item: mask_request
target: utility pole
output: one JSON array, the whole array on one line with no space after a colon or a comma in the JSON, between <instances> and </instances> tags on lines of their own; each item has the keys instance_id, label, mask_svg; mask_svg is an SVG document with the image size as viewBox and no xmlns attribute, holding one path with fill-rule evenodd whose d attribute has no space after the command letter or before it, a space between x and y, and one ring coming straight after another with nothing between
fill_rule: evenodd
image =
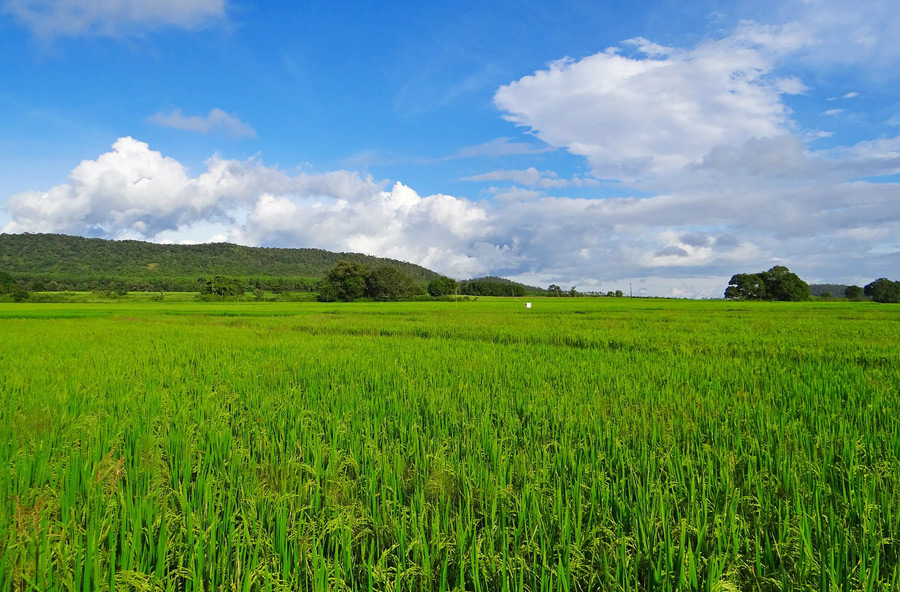
<instances>
[{"instance_id":1,"label":"utility pole","mask_svg":"<svg viewBox=\"0 0 900 592\"><path fill-rule=\"evenodd\" d=\"M633 293L632 284L630 281L629 285L630 293L630 298L633 298Z\"/></svg>"}]
</instances>

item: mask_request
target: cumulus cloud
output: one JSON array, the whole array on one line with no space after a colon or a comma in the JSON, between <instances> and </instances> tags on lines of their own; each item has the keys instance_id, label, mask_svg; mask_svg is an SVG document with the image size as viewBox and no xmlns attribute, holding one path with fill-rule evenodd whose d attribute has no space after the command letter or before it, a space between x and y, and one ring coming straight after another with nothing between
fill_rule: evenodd
<instances>
[{"instance_id":1,"label":"cumulus cloud","mask_svg":"<svg viewBox=\"0 0 900 592\"><path fill-rule=\"evenodd\" d=\"M124 34L163 27L172 27L192 29L225 19L225 0L6 0L4 10L42 39L63 36L88 35L116 36Z\"/></svg>"},{"instance_id":2,"label":"cumulus cloud","mask_svg":"<svg viewBox=\"0 0 900 592\"><path fill-rule=\"evenodd\" d=\"M494 245L484 244L492 230L487 211L478 205L463 199L440 194L423 197L398 181L390 191L372 191L355 201L336 199L299 200L287 196L261 195L243 225L233 230L232 238L236 243L309 245L333 250L370 253L410 261L437 268L460 277L486 272L503 255L487 253Z\"/></svg>"},{"instance_id":3,"label":"cumulus cloud","mask_svg":"<svg viewBox=\"0 0 900 592\"><path fill-rule=\"evenodd\" d=\"M564 200L545 197L504 201L504 217L525 213L543 221L519 243L520 250L535 253L555 238L566 258L543 257L544 269L556 270L555 280L591 267L582 262L599 256L608 263L606 277L626 277L637 268L641 277L690 277L787 263L813 280L842 278L851 282L884 273L885 263L900 264L900 243L887 237L900 226L899 184L878 178L900 173L900 138L883 138L825 150L813 150L805 143L830 133L798 130L784 96L807 91L801 79L779 76L780 65L826 43L822 27L793 25L766 26L745 22L729 35L685 49L668 48L640 38L577 61L566 58L500 88L493 98L506 117L551 145L584 157L597 176L618 180L654 195L640 199ZM538 170L494 171L473 179L510 182L533 187L544 177ZM855 91L844 94L844 100L859 96ZM842 113L837 109L825 112L829 117Z\"/></svg>"},{"instance_id":4,"label":"cumulus cloud","mask_svg":"<svg viewBox=\"0 0 900 592\"><path fill-rule=\"evenodd\" d=\"M160 112L150 117L148 121L166 127L201 133L222 133L234 139L256 137L256 131L237 117L215 107L205 116L185 116L179 108L167 113Z\"/></svg>"},{"instance_id":5,"label":"cumulus cloud","mask_svg":"<svg viewBox=\"0 0 900 592\"><path fill-rule=\"evenodd\" d=\"M318 248L369 253L418 263L458 278L495 273L540 284L578 285L581 289L622 288L629 280L654 295L719 296L732 273L784 263L808 279L859 281L884 275L883 266L900 264L900 246L893 237L900 236L900 184L847 180L854 171L892 170L886 163L896 156L900 140L865 142L839 153L813 154L788 136L774 144L756 143L706 161L695 176L714 175L742 164L749 168L735 177L748 180L759 166L758 183L686 185L673 193L641 198L623 197L592 199L548 196L535 189L519 189L519 194L479 202L444 194L422 195L401 182L389 186L346 170L314 175L268 167L255 159L239 161L212 156L201 173L192 177L181 163L130 137L118 139L111 151L77 165L65 183L45 191L32 191L14 196L4 206L12 221L0 229L4 232L58 232L112 238L139 238L171 242L223 240L249 245ZM783 182L767 182L765 156L774 151L776 160L788 160ZM846 275L835 278L836 268Z\"/></svg>"},{"instance_id":6,"label":"cumulus cloud","mask_svg":"<svg viewBox=\"0 0 900 592\"><path fill-rule=\"evenodd\" d=\"M667 48L641 38L581 60L562 60L499 89L494 100L508 118L527 128L547 144L500 138L430 161L536 154L561 148L583 157L596 176L623 180L623 185L606 185L601 199L566 197L565 189L588 187L598 181L592 176L565 178L536 166L489 170L465 179L491 185L481 193L494 197L479 202L445 194L421 195L407 184L379 182L351 171L310 174L266 166L257 159L239 161L212 156L201 173L192 177L181 163L132 138L119 138L111 151L76 166L65 184L12 196L4 207L11 221L0 229L5 232L63 232L112 238L131 237L171 241L222 239L249 245L325 248L338 251L358 251L411 261L459 278L491 273L539 285L577 285L581 289L623 289L633 282L636 295L720 296L731 274L785 264L808 280L864 283L900 266L900 184L891 176L900 174L900 135L818 150L809 145L821 132L797 129L784 95L804 91L804 81L779 76L779 62L821 44L820 29L793 26L765 27L746 22L723 39L705 41L692 48ZM229 129L212 115L192 118L177 112L156 116L197 132Z\"/></svg>"},{"instance_id":7,"label":"cumulus cloud","mask_svg":"<svg viewBox=\"0 0 900 592\"><path fill-rule=\"evenodd\" d=\"M263 193L317 195L327 195L338 199L353 200L380 188L371 178L362 179L354 173L339 171L323 175L289 174L275 168L266 167L255 160L233 161L214 156L206 161L206 172L191 178L181 163L130 137L123 137L115 141L111 151L93 160L84 160L70 173L68 182L45 191L32 191L12 196L4 207L13 220L4 229L8 232L66 232L76 234L89 234L113 238L125 235L137 235L151 239L164 230L172 230L201 221L230 221L235 208L252 205Z\"/></svg>"},{"instance_id":8,"label":"cumulus cloud","mask_svg":"<svg viewBox=\"0 0 900 592\"><path fill-rule=\"evenodd\" d=\"M806 37L791 27L763 27L747 23L726 39L704 42L691 49L666 48L640 38L625 45L634 48L636 56L628 57L618 47L578 60L566 58L552 63L547 68L498 89L493 100L509 120L526 127L545 142L586 158L597 176L634 182L673 175L700 159L718 145L737 145L753 138L780 135L789 128L789 114L781 95L802 92L804 87L798 80L771 75L777 55L803 45Z\"/></svg>"}]
</instances>

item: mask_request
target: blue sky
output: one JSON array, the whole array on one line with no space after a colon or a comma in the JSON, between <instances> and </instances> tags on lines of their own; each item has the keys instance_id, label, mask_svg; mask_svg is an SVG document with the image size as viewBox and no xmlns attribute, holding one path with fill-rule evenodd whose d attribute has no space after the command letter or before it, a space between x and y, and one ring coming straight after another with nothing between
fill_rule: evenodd
<instances>
[{"instance_id":1,"label":"blue sky","mask_svg":"<svg viewBox=\"0 0 900 592\"><path fill-rule=\"evenodd\" d=\"M219 0L0 0L0 231L47 232L171 242L233 241L241 244L359 251L413 261L459 278L495 273L542 286L550 283L607 291L634 285L638 294L720 297L730 275L785 264L809 281L862 283L900 275L900 79L898 71L900 16L893 2L818 0L775 2L605 2L259 3Z\"/></svg>"}]
</instances>

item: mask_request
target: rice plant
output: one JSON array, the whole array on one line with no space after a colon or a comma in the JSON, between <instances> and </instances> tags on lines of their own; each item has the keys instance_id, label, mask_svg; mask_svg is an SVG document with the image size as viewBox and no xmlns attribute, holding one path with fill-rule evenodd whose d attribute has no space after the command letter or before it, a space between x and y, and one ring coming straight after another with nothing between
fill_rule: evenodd
<instances>
[{"instance_id":1,"label":"rice plant","mask_svg":"<svg viewBox=\"0 0 900 592\"><path fill-rule=\"evenodd\" d=\"M341 590L534 591L653 590L868 591L900 590L900 308L862 303L787 304L605 299L546 299L525 310L521 302L480 300L473 303L334 304L244 303L0 304L0 590L337 591Z\"/></svg>"}]
</instances>

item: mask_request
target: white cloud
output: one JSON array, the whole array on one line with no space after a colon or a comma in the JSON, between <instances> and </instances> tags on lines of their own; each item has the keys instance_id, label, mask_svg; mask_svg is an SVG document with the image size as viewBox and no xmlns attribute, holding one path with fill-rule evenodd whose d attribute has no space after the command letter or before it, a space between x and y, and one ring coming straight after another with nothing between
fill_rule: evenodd
<instances>
[{"instance_id":1,"label":"white cloud","mask_svg":"<svg viewBox=\"0 0 900 592\"><path fill-rule=\"evenodd\" d=\"M847 99L854 98L859 96L859 92L853 91L845 94L844 94L842 98Z\"/></svg>"},{"instance_id":2,"label":"white cloud","mask_svg":"<svg viewBox=\"0 0 900 592\"><path fill-rule=\"evenodd\" d=\"M45 39L61 36L90 35L117 36L124 34L163 27L174 27L188 29L200 27L225 18L225 0L6 0L4 9L37 36Z\"/></svg>"},{"instance_id":3,"label":"white cloud","mask_svg":"<svg viewBox=\"0 0 900 592\"><path fill-rule=\"evenodd\" d=\"M823 112L822 115L829 116L836 116L842 113L844 109L831 109Z\"/></svg>"},{"instance_id":4,"label":"white cloud","mask_svg":"<svg viewBox=\"0 0 900 592\"><path fill-rule=\"evenodd\" d=\"M554 279L573 276L591 265L573 264L589 253L606 261L605 277L625 277L639 269L644 276L692 277L766 268L775 263L787 263L811 280L835 280L851 274L885 275L884 267L900 264L900 244L887 238L900 227L899 184L859 180L900 174L900 138L885 138L827 150L811 150L804 142L831 135L827 132L798 130L783 95L806 91L801 80L778 77L779 65L821 45L820 29L792 24L771 28L745 22L729 36L687 49L670 49L640 38L624 44L634 56L617 47L579 60L564 59L497 90L495 102L509 118L549 144L586 158L596 176L618 179L660 195L641 199L565 200L553 198L506 199L503 219L542 220L523 233L517 248L531 254L547 249L534 269L555 270ZM493 179L519 180L495 170ZM861 229L835 241L847 227Z\"/></svg>"},{"instance_id":5,"label":"white cloud","mask_svg":"<svg viewBox=\"0 0 900 592\"><path fill-rule=\"evenodd\" d=\"M298 194L313 196L325 195L339 199L354 200L379 188L370 178L362 179L354 173L338 171L322 175L290 175L277 169L266 167L254 160L243 161L225 160L215 156L206 161L207 170L195 178L189 177L184 166L175 160L149 148L147 144L126 136L116 141L112 150L93 160L84 160L70 173L68 182L45 191L31 191L11 197L4 207L13 220L4 228L8 232L67 232L77 234L95 234L108 237L137 236L152 238L164 230L173 230L201 221L230 221L236 208L251 206L261 193L272 192L285 195Z\"/></svg>"},{"instance_id":6,"label":"white cloud","mask_svg":"<svg viewBox=\"0 0 900 592\"><path fill-rule=\"evenodd\" d=\"M487 210L469 201L445 195L420 196L412 189L398 182L390 191L372 191L358 200L328 199L300 200L286 196L262 195L242 226L234 229L231 239L246 244L282 244L314 246L338 251L364 252L433 266L461 277L488 271L488 261L474 255L485 247L481 243L491 231Z\"/></svg>"},{"instance_id":7,"label":"white cloud","mask_svg":"<svg viewBox=\"0 0 900 592\"><path fill-rule=\"evenodd\" d=\"M254 129L240 120L237 116L229 114L219 108L214 108L205 116L185 116L179 108L167 113L158 113L150 117L148 121L167 127L201 133L222 133L234 139L243 138L256 138L256 133Z\"/></svg>"},{"instance_id":8,"label":"white cloud","mask_svg":"<svg viewBox=\"0 0 900 592\"><path fill-rule=\"evenodd\" d=\"M414 262L460 278L492 273L538 283L626 289L625 279L635 283L635 293L678 296L720 296L730 274L786 264L808 281L859 281L881 276L900 265L900 203L900 184L852 180L900 172L900 138L888 138L826 151L811 151L795 136L784 134L713 149L680 177L669 176L669 192L646 198L581 199L545 196L539 183L557 178L547 171L495 171L485 174L497 181L532 181L528 188L498 188L494 200L474 201L441 194L423 196L400 182L389 187L353 172L337 171L316 175L267 167L257 160L236 161L213 156L199 175L190 176L182 164L131 138L120 138L109 152L78 164L63 185L13 196L4 206L11 219L2 232L56 232L117 238L183 241L229 240L250 245L324 248L337 251L360 251Z\"/></svg>"},{"instance_id":9,"label":"white cloud","mask_svg":"<svg viewBox=\"0 0 900 592\"><path fill-rule=\"evenodd\" d=\"M545 192L533 189L527 189L519 187L498 187L492 186L487 189L488 193L493 195L494 202L505 203L519 201L526 201L538 199L546 196Z\"/></svg>"},{"instance_id":10,"label":"white cloud","mask_svg":"<svg viewBox=\"0 0 900 592\"><path fill-rule=\"evenodd\" d=\"M802 45L805 37L790 27L776 28L745 24L731 36L721 40L702 43L690 50L665 48L641 39L631 40L638 57L627 57L614 48L579 60L564 59L551 63L548 68L499 88L494 101L508 119L533 131L541 140L587 158L597 176L633 182L676 174L689 164L697 162L717 145L736 145L752 138L783 134L789 127L788 111L782 100L782 94L802 92L804 86L796 79L780 79L771 75L777 54Z\"/></svg>"}]
</instances>

